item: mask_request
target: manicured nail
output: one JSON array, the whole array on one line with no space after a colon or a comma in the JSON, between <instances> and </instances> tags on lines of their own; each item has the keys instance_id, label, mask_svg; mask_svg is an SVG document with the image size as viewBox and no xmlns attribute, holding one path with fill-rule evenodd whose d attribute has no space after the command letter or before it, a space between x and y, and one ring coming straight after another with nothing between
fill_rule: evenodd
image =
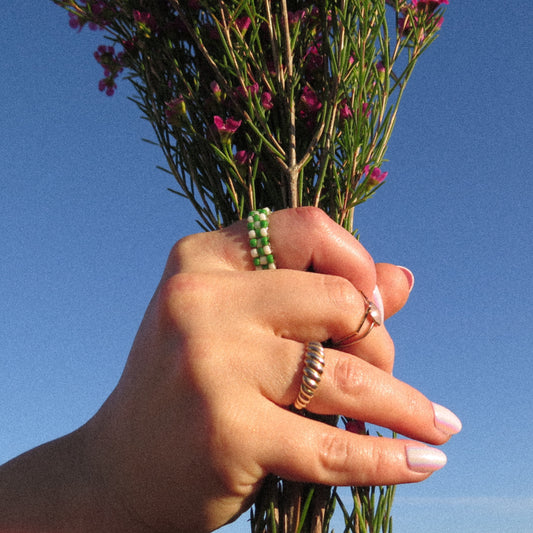
<instances>
[{"instance_id":1,"label":"manicured nail","mask_svg":"<svg viewBox=\"0 0 533 533\"><path fill-rule=\"evenodd\" d=\"M411 292L413 288L415 280L413 273L407 268L402 266L398 266L398 268L400 268L404 274L406 276L409 288L409 292Z\"/></svg>"},{"instance_id":2,"label":"manicured nail","mask_svg":"<svg viewBox=\"0 0 533 533\"><path fill-rule=\"evenodd\" d=\"M382 298L381 294L377 285L376 284L375 290L374 288L372 299L373 303L377 306L380 312L381 318L381 323L383 323L385 317L384 312L384 307Z\"/></svg>"},{"instance_id":3,"label":"manicured nail","mask_svg":"<svg viewBox=\"0 0 533 533\"><path fill-rule=\"evenodd\" d=\"M449 435L453 435L461 431L462 427L462 424L460 420L453 412L439 404L433 403L434 413L435 426L440 430L445 433Z\"/></svg>"},{"instance_id":4,"label":"manicured nail","mask_svg":"<svg viewBox=\"0 0 533 533\"><path fill-rule=\"evenodd\" d=\"M412 471L423 473L433 472L442 468L447 463L447 457L442 451L428 446L407 446L406 449L407 464Z\"/></svg>"}]
</instances>

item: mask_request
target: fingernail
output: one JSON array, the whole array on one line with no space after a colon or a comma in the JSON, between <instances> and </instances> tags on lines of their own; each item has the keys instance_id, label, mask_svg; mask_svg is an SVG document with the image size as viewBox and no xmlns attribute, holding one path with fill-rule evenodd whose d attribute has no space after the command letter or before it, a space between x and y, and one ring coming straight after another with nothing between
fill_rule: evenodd
<instances>
[{"instance_id":1,"label":"fingernail","mask_svg":"<svg viewBox=\"0 0 533 533\"><path fill-rule=\"evenodd\" d=\"M447 457L442 451L428 446L406 446L406 454L408 467L414 472L425 473L433 472L442 468L447 463Z\"/></svg>"},{"instance_id":2,"label":"fingernail","mask_svg":"<svg viewBox=\"0 0 533 533\"><path fill-rule=\"evenodd\" d=\"M461 431L462 427L462 424L460 420L453 412L439 404L433 403L434 413L435 426L440 430L445 433L449 435L453 435Z\"/></svg>"},{"instance_id":3,"label":"fingernail","mask_svg":"<svg viewBox=\"0 0 533 533\"><path fill-rule=\"evenodd\" d=\"M384 307L382 298L381 294L377 285L376 284L375 290L374 288L372 299L373 303L377 306L380 312L381 318L381 322L382 324L385 317L384 312Z\"/></svg>"},{"instance_id":4,"label":"fingernail","mask_svg":"<svg viewBox=\"0 0 533 533\"><path fill-rule=\"evenodd\" d=\"M411 292L413 288L415 280L414 275L408 268L401 266L398 265L398 268L400 268L404 274L406 276L409 288L409 292Z\"/></svg>"}]
</instances>

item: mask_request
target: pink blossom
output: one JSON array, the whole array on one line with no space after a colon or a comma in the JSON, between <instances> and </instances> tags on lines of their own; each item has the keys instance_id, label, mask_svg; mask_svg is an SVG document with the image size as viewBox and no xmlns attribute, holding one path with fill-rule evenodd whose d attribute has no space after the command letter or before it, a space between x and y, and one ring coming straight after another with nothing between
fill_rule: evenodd
<instances>
[{"instance_id":1,"label":"pink blossom","mask_svg":"<svg viewBox=\"0 0 533 533\"><path fill-rule=\"evenodd\" d=\"M313 89L306 85L303 90L301 95L300 100L306 112L311 113L316 113L322 108L322 104L319 99L316 93Z\"/></svg>"},{"instance_id":2,"label":"pink blossom","mask_svg":"<svg viewBox=\"0 0 533 533\"><path fill-rule=\"evenodd\" d=\"M112 96L115 92L116 86L115 80L123 70L122 62L124 53L115 54L115 49L111 46L100 45L94 55L94 56L97 61L104 69L104 78L99 83L99 90L106 93L108 96Z\"/></svg>"},{"instance_id":3,"label":"pink blossom","mask_svg":"<svg viewBox=\"0 0 533 533\"><path fill-rule=\"evenodd\" d=\"M250 17L245 16L239 18L235 20L235 24L238 29L240 32L244 32L247 30L251 23L251 21Z\"/></svg>"},{"instance_id":4,"label":"pink blossom","mask_svg":"<svg viewBox=\"0 0 533 533\"><path fill-rule=\"evenodd\" d=\"M257 94L259 90L259 86L257 82L255 82L255 83L246 87L238 86L234 91L234 93L244 99L247 99L249 95L253 95Z\"/></svg>"},{"instance_id":5,"label":"pink blossom","mask_svg":"<svg viewBox=\"0 0 533 533\"><path fill-rule=\"evenodd\" d=\"M80 19L80 18L77 14L70 12L68 13L69 19L69 26L73 29L78 29L80 32L83 26L83 22Z\"/></svg>"},{"instance_id":6,"label":"pink blossom","mask_svg":"<svg viewBox=\"0 0 533 533\"><path fill-rule=\"evenodd\" d=\"M306 70L311 74L322 68L324 62L324 58L320 52L319 45L313 45L308 48L304 57L304 61L306 62Z\"/></svg>"},{"instance_id":7,"label":"pink blossom","mask_svg":"<svg viewBox=\"0 0 533 533\"><path fill-rule=\"evenodd\" d=\"M432 13L441 5L449 5L449 0L412 0L412 5L419 11L427 11L428 13Z\"/></svg>"},{"instance_id":8,"label":"pink blossom","mask_svg":"<svg viewBox=\"0 0 533 533\"><path fill-rule=\"evenodd\" d=\"M366 165L364 169L364 176L368 176L368 182L372 185L378 185L384 182L389 172L384 172L379 169L381 168L374 167L371 172L369 176L368 174L370 169L370 165Z\"/></svg>"},{"instance_id":9,"label":"pink blossom","mask_svg":"<svg viewBox=\"0 0 533 533\"><path fill-rule=\"evenodd\" d=\"M353 419L348 419L345 425L345 428L347 431L361 435L366 435L366 430L365 423L361 421Z\"/></svg>"},{"instance_id":10,"label":"pink blossom","mask_svg":"<svg viewBox=\"0 0 533 533\"><path fill-rule=\"evenodd\" d=\"M341 102L339 115L341 119L342 120L346 120L350 118L353 118L353 114L352 110L348 104L347 99L345 99Z\"/></svg>"},{"instance_id":11,"label":"pink blossom","mask_svg":"<svg viewBox=\"0 0 533 533\"><path fill-rule=\"evenodd\" d=\"M135 21L139 24L139 26L148 28L151 30L155 30L157 26L157 22L151 13L147 12L142 12L138 10L133 10L133 17Z\"/></svg>"},{"instance_id":12,"label":"pink blossom","mask_svg":"<svg viewBox=\"0 0 533 533\"><path fill-rule=\"evenodd\" d=\"M239 150L241 151L237 151L234 157L236 164L242 166L250 164L253 160L255 156L255 153L250 151L244 150Z\"/></svg>"},{"instance_id":13,"label":"pink blossom","mask_svg":"<svg viewBox=\"0 0 533 533\"><path fill-rule=\"evenodd\" d=\"M84 7L84 9L90 9L91 16L91 20L88 20L87 17L70 12L68 13L69 17L69 26L74 29L78 29L80 32L87 22L89 27L92 30L103 29L108 23L104 15L107 6L105 0L82 0L81 3ZM106 12L109 14L109 7Z\"/></svg>"},{"instance_id":14,"label":"pink blossom","mask_svg":"<svg viewBox=\"0 0 533 533\"><path fill-rule=\"evenodd\" d=\"M236 132L240 126L242 121L229 117L225 122L220 116L216 115L213 120L214 120L214 124L216 128L222 137L228 137Z\"/></svg>"},{"instance_id":15,"label":"pink blossom","mask_svg":"<svg viewBox=\"0 0 533 533\"><path fill-rule=\"evenodd\" d=\"M210 88L212 92L214 101L218 103L220 103L223 99L223 94L221 89L219 85L216 81L212 81L210 85Z\"/></svg>"},{"instance_id":16,"label":"pink blossom","mask_svg":"<svg viewBox=\"0 0 533 533\"><path fill-rule=\"evenodd\" d=\"M107 77L100 80L98 85L99 89L101 92L105 92L107 96L113 96L117 87L116 83L114 78L110 77Z\"/></svg>"},{"instance_id":17,"label":"pink blossom","mask_svg":"<svg viewBox=\"0 0 533 533\"><path fill-rule=\"evenodd\" d=\"M177 97L166 103L165 115L168 121L171 125L178 126L182 123L182 121L186 116L186 106L184 97L181 95Z\"/></svg>"},{"instance_id":18,"label":"pink blossom","mask_svg":"<svg viewBox=\"0 0 533 533\"><path fill-rule=\"evenodd\" d=\"M126 40L122 40L121 44L126 52L133 52L138 42L138 37L133 35L132 39Z\"/></svg>"},{"instance_id":19,"label":"pink blossom","mask_svg":"<svg viewBox=\"0 0 533 533\"><path fill-rule=\"evenodd\" d=\"M288 13L288 21L290 25L293 25L299 22L304 20L306 16L306 11L303 9L294 12L290 11Z\"/></svg>"},{"instance_id":20,"label":"pink blossom","mask_svg":"<svg viewBox=\"0 0 533 533\"><path fill-rule=\"evenodd\" d=\"M262 93L261 98L261 104L264 109L269 110L273 108L274 104L272 100L272 95L270 92L266 91Z\"/></svg>"}]
</instances>

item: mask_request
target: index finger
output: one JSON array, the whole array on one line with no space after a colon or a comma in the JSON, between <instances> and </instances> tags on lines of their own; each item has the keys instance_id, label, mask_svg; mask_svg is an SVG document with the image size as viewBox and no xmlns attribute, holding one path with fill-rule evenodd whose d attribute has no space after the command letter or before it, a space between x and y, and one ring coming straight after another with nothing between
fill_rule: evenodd
<instances>
[{"instance_id":1,"label":"index finger","mask_svg":"<svg viewBox=\"0 0 533 533\"><path fill-rule=\"evenodd\" d=\"M311 270L316 272L344 277L365 294L371 295L376 285L376 271L373 259L363 246L347 231L328 217L324 211L313 207L302 207L276 211L270 215L269 236L278 269ZM168 275L181 271L199 272L224 269L239 270L253 270L254 266L250 254L250 248L246 226L246 221L240 221L225 229L182 239L175 247L167 266Z\"/></svg>"}]
</instances>

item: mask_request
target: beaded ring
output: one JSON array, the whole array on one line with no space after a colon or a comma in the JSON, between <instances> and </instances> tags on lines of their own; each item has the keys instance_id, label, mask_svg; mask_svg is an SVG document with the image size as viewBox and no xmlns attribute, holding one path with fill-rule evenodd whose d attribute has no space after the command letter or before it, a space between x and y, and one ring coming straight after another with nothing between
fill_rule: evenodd
<instances>
[{"instance_id":1,"label":"beaded ring","mask_svg":"<svg viewBox=\"0 0 533 533\"><path fill-rule=\"evenodd\" d=\"M273 253L270 244L268 233L270 209L266 208L251 211L247 219L247 223L249 242L251 249L251 254L256 270L276 269Z\"/></svg>"}]
</instances>

